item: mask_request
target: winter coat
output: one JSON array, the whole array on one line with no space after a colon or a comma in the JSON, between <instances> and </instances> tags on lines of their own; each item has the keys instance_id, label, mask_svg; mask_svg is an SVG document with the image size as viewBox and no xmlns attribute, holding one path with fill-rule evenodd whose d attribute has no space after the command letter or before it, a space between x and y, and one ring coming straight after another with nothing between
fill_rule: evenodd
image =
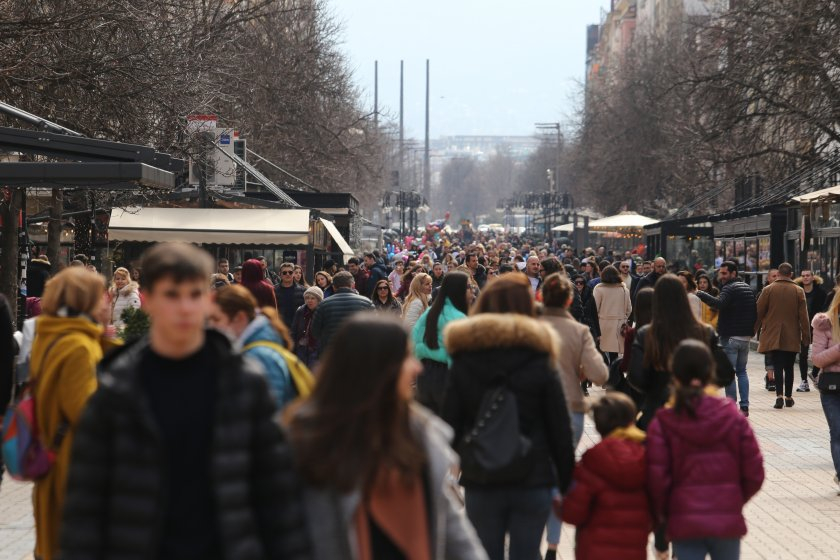
<instances>
[{"instance_id":1,"label":"winter coat","mask_svg":"<svg viewBox=\"0 0 840 560\"><path fill-rule=\"evenodd\" d=\"M454 449L458 448L464 437L473 427L485 393L497 385L500 376L507 376L509 389L517 398L520 432L532 441L532 470L521 479L505 486L522 488L559 487L562 493L568 488L574 464L574 451L569 414L556 364L560 354L560 339L549 325L530 317L516 314L481 314L449 324L444 333L445 347L452 357L452 365L447 383L442 416L455 430ZM463 475L460 482L467 488L480 487L479 483Z\"/></svg>"},{"instance_id":2,"label":"winter coat","mask_svg":"<svg viewBox=\"0 0 840 560\"><path fill-rule=\"evenodd\" d=\"M458 458L448 445L453 435L451 428L421 407L416 405L411 408L410 422L412 430L425 451L427 460L424 479L428 485L429 522L432 560L485 560L487 556L472 526L466 517L449 472L458 465ZM315 558L352 560L358 556L351 543L355 539L355 526L353 518L360 500L360 491L340 495L328 489L305 486L304 491L304 502L308 521L309 534Z\"/></svg>"},{"instance_id":3,"label":"winter coat","mask_svg":"<svg viewBox=\"0 0 840 560\"><path fill-rule=\"evenodd\" d=\"M368 270L368 277L366 281L366 293L360 291L360 294L366 295L372 299L375 295L373 292L378 281L381 280L388 280L388 271L384 264L376 263Z\"/></svg>"},{"instance_id":4,"label":"winter coat","mask_svg":"<svg viewBox=\"0 0 840 560\"><path fill-rule=\"evenodd\" d=\"M374 297L372 301L376 310L383 312L389 312L398 315L402 315L402 307L400 303L396 298L392 297L389 303L387 300L384 304L378 297Z\"/></svg>"},{"instance_id":5,"label":"winter coat","mask_svg":"<svg viewBox=\"0 0 840 560\"><path fill-rule=\"evenodd\" d=\"M72 488L72 483L68 484L72 447L80 429L79 422L86 404L97 387L96 372L97 363L102 359L101 337L104 329L85 317L69 318L41 315L36 321L36 334L33 342L30 365L30 380L35 384L36 418L43 442L53 443L60 427L65 424L67 429L58 449L56 460L46 477L36 482L33 494L36 539L35 556L48 560L58 557L59 539L64 504Z\"/></svg>"},{"instance_id":6,"label":"winter coat","mask_svg":"<svg viewBox=\"0 0 840 560\"><path fill-rule=\"evenodd\" d=\"M407 305L404 305L404 321L408 330L412 330L422 314L430 307L428 305L424 306L424 302L417 298L413 298Z\"/></svg>"},{"instance_id":7,"label":"winter coat","mask_svg":"<svg viewBox=\"0 0 840 560\"><path fill-rule=\"evenodd\" d=\"M639 290L646 287L654 288L656 282L661 275L655 272L651 272L646 275L638 278L638 282L635 282L635 286L634 290L631 295L633 299L633 303L635 304L635 297Z\"/></svg>"},{"instance_id":8,"label":"winter coat","mask_svg":"<svg viewBox=\"0 0 840 560\"><path fill-rule=\"evenodd\" d=\"M576 537L575 551L577 559L646 560L648 537L653 527L649 500L647 492L647 471L646 452L641 439L635 436L624 436L629 430L618 430L584 453L574 472L574 483L562 503L562 520L576 526Z\"/></svg>"},{"instance_id":9,"label":"winter coat","mask_svg":"<svg viewBox=\"0 0 840 560\"><path fill-rule=\"evenodd\" d=\"M294 319L295 313L300 306L304 304L304 295L307 288L294 282L291 287L283 287L281 283L274 287L275 298L277 302L277 308L280 316L286 326L290 327ZM283 296L287 291L291 291L292 306L287 306L283 304Z\"/></svg>"},{"instance_id":10,"label":"winter coat","mask_svg":"<svg viewBox=\"0 0 840 560\"><path fill-rule=\"evenodd\" d=\"M111 323L119 329L125 325L121 315L123 311L130 308L137 309L141 308L141 303L138 283L131 281L121 289L114 289L109 293L111 304Z\"/></svg>"},{"instance_id":11,"label":"winter coat","mask_svg":"<svg viewBox=\"0 0 840 560\"><path fill-rule=\"evenodd\" d=\"M809 298L806 292L806 299L809 321L813 320L817 313L824 312L827 308L827 303L828 295L826 291L822 286L823 282L822 278L818 276L814 276L812 286L812 290ZM793 281L804 290L804 286L800 277Z\"/></svg>"},{"instance_id":12,"label":"winter coat","mask_svg":"<svg viewBox=\"0 0 840 560\"><path fill-rule=\"evenodd\" d=\"M581 379L587 379L596 385L602 386L608 381L608 370L601 353L597 349L594 341L587 327L577 322L566 309L546 307L541 320L551 325L559 336L562 343L562 351L559 357L558 370L560 374L567 405L570 411L581 413L586 412L586 406L580 384Z\"/></svg>"},{"instance_id":13,"label":"winter coat","mask_svg":"<svg viewBox=\"0 0 840 560\"><path fill-rule=\"evenodd\" d=\"M16 344L13 337L14 331L12 317L13 313L7 299L0 293L0 418L2 418L10 401L12 395L15 378L15 348Z\"/></svg>"},{"instance_id":14,"label":"winter coat","mask_svg":"<svg viewBox=\"0 0 840 560\"><path fill-rule=\"evenodd\" d=\"M161 470L161 442L148 401L141 386L140 360L150 344L146 337L111 354L100 366L100 387L88 403L77 432L63 521L62 560L155 559L165 506L162 502L166 474ZM309 558L309 546L299 492L299 483L293 468L292 457L279 426L272 420L276 410L263 375L247 360L235 353L226 337L214 331L207 331L205 344L218 367L211 467L217 519L216 527L222 547L219 555L226 559L252 560Z\"/></svg>"},{"instance_id":15,"label":"winter coat","mask_svg":"<svg viewBox=\"0 0 840 560\"><path fill-rule=\"evenodd\" d=\"M640 410L641 414L637 422L639 428L645 431L657 411L667 402L670 395L670 387L671 375L666 371L659 371L644 365L645 347L646 336L650 329L650 325L645 325L637 330L633 344L630 365L627 378L632 387L643 395L643 402ZM714 346L718 345L718 338L712 329L708 327L707 334L710 345Z\"/></svg>"},{"instance_id":16,"label":"winter coat","mask_svg":"<svg viewBox=\"0 0 840 560\"><path fill-rule=\"evenodd\" d=\"M757 315L755 294L750 286L737 279L728 282L723 286L718 297L702 291L695 292L702 302L719 311L717 329L720 337L747 336L752 337L756 331L755 320Z\"/></svg>"},{"instance_id":17,"label":"winter coat","mask_svg":"<svg viewBox=\"0 0 840 560\"><path fill-rule=\"evenodd\" d=\"M593 297L597 310L597 314L600 330L600 351L617 353L623 351L620 329L626 322L632 310L630 295L623 283L613 284L600 283L594 288Z\"/></svg>"},{"instance_id":18,"label":"winter coat","mask_svg":"<svg viewBox=\"0 0 840 560\"><path fill-rule=\"evenodd\" d=\"M815 367L819 368L824 372L840 372L840 341L833 340L833 336L830 319L828 315L824 313L818 313L812 322L813 334L813 339L810 358Z\"/></svg>"},{"instance_id":19,"label":"winter coat","mask_svg":"<svg viewBox=\"0 0 840 560\"><path fill-rule=\"evenodd\" d=\"M296 312L291 327L291 334L294 344L294 352L311 370L315 364L320 354L320 345L317 339L312 332L312 322L314 318L314 310L310 310L305 304L299 307Z\"/></svg>"},{"instance_id":20,"label":"winter coat","mask_svg":"<svg viewBox=\"0 0 840 560\"><path fill-rule=\"evenodd\" d=\"M277 310L277 303L273 285L265 279L259 260L252 259L245 262L242 266L242 285L250 291L257 301L258 307L271 307Z\"/></svg>"},{"instance_id":21,"label":"winter coat","mask_svg":"<svg viewBox=\"0 0 840 560\"><path fill-rule=\"evenodd\" d=\"M444 343L444 335L445 327L452 322L457 320L466 318L466 315L455 307L451 300L447 299L438 318L438 323L437 340L438 344L436 349L432 349L426 344L425 339L426 327L429 309L424 312L415 324L412 330L412 338L415 357L420 360L427 359L446 364L451 362Z\"/></svg>"},{"instance_id":22,"label":"winter coat","mask_svg":"<svg viewBox=\"0 0 840 560\"><path fill-rule=\"evenodd\" d=\"M45 259L34 258L30 260L27 268L26 289L26 296L40 298L43 294L45 285L51 274L51 263Z\"/></svg>"},{"instance_id":23,"label":"winter coat","mask_svg":"<svg viewBox=\"0 0 840 560\"><path fill-rule=\"evenodd\" d=\"M349 288L339 288L332 297L321 302L316 309L312 324L312 332L318 340L323 350L329 348L329 342L334 333L338 331L343 322L352 315L361 311L374 310L373 303L366 297L356 294Z\"/></svg>"},{"instance_id":24,"label":"winter coat","mask_svg":"<svg viewBox=\"0 0 840 560\"><path fill-rule=\"evenodd\" d=\"M802 346L810 345L810 327L806 302L804 291L790 279L782 277L763 289L757 304L757 317L755 325L755 331L761 331L758 351L762 353L778 350L793 352L799 352Z\"/></svg>"},{"instance_id":25,"label":"winter coat","mask_svg":"<svg viewBox=\"0 0 840 560\"><path fill-rule=\"evenodd\" d=\"M257 345L261 342L269 342L285 347L285 343L266 317L259 314L254 320L250 322L234 345L236 349L242 351L243 355L258 362L267 380L278 410L282 410L285 406L298 396L291 379L289 368L283 356L269 346Z\"/></svg>"},{"instance_id":26,"label":"winter coat","mask_svg":"<svg viewBox=\"0 0 840 560\"><path fill-rule=\"evenodd\" d=\"M748 531L742 512L744 504L759 491L764 480L763 459L753 432L748 421L740 412L733 400L714 396L702 395L696 405L696 418L669 408L660 410L648 428L648 485L656 521L667 521L667 535L670 540L709 538L740 538Z\"/></svg>"}]
</instances>

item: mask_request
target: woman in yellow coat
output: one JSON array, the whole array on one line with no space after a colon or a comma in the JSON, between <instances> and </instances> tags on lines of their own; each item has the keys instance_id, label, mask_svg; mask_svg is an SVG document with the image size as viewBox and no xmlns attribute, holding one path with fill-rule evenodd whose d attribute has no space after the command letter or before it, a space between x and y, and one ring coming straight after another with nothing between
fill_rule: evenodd
<instances>
[{"instance_id":1,"label":"woman in yellow coat","mask_svg":"<svg viewBox=\"0 0 840 560\"><path fill-rule=\"evenodd\" d=\"M74 432L87 400L97 387L95 369L102 356L101 338L104 329L92 318L97 316L103 299L104 285L102 277L81 267L69 267L48 281L42 299L42 314L36 322L30 369L36 403L36 416L44 445L51 446L57 443L56 460L46 477L35 482L33 499L36 531L35 558L50 560L58 556L60 524ZM63 437L57 435L60 430L64 430Z\"/></svg>"}]
</instances>

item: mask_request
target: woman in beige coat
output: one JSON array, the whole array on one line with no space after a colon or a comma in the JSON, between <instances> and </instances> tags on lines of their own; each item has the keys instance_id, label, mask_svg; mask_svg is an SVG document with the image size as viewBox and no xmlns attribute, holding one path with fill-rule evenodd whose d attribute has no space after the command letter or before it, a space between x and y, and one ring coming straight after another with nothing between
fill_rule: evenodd
<instances>
[{"instance_id":1,"label":"woman in beige coat","mask_svg":"<svg viewBox=\"0 0 840 560\"><path fill-rule=\"evenodd\" d=\"M613 266L607 266L601 272L601 281L595 288L593 294L597 310L600 330L600 351L608 353L610 362L614 361L623 349L623 338L620 331L630 315L632 308L629 291L621 280L619 273Z\"/></svg>"}]
</instances>

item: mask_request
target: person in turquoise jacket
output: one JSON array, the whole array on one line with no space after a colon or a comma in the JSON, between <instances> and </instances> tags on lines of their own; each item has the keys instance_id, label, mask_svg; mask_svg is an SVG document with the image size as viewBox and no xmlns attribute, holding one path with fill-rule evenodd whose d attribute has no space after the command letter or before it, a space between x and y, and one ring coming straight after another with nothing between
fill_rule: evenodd
<instances>
[{"instance_id":1,"label":"person in turquoise jacket","mask_svg":"<svg viewBox=\"0 0 840 560\"><path fill-rule=\"evenodd\" d=\"M444 328L452 321L464 318L473 299L473 293L466 273L454 271L445 275L438 294L430 308L422 314L413 328L412 335L415 356L422 362L423 370L417 379L416 396L417 401L436 413L440 414L446 383L446 377L450 362L450 358L446 351L443 341Z\"/></svg>"}]
</instances>

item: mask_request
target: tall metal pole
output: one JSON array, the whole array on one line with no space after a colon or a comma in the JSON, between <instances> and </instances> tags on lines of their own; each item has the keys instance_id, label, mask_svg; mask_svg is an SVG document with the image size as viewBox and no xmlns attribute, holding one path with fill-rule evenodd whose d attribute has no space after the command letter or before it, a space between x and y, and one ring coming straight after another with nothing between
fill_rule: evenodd
<instances>
[{"instance_id":1,"label":"tall metal pole","mask_svg":"<svg viewBox=\"0 0 840 560\"><path fill-rule=\"evenodd\" d=\"M378 59L375 63L374 88L374 124L376 129L378 129Z\"/></svg>"},{"instance_id":2,"label":"tall metal pole","mask_svg":"<svg viewBox=\"0 0 840 560\"><path fill-rule=\"evenodd\" d=\"M399 169L398 182L400 192L404 191L404 61L400 60L400 90L399 113ZM401 194L401 234L405 235L405 221L404 198Z\"/></svg>"},{"instance_id":3,"label":"tall metal pole","mask_svg":"<svg viewBox=\"0 0 840 560\"><path fill-rule=\"evenodd\" d=\"M425 143L423 169L423 196L428 206L431 202L430 185L431 181L430 172L430 63L428 58L426 61L426 86L425 109Z\"/></svg>"}]
</instances>

